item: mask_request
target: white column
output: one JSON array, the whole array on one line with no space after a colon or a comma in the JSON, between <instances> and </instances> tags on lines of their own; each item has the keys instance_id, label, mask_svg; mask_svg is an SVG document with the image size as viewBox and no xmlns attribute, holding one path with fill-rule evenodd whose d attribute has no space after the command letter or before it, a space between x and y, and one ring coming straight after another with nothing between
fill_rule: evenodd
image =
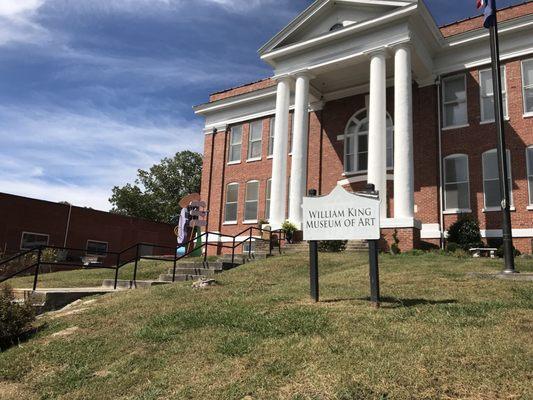
<instances>
[{"instance_id":1,"label":"white column","mask_svg":"<svg viewBox=\"0 0 533 400\"><path fill-rule=\"evenodd\" d=\"M395 100L394 163L394 218L414 218L414 170L413 147L412 85L411 64L411 51L408 44L399 45L395 50Z\"/></svg>"},{"instance_id":2,"label":"white column","mask_svg":"<svg viewBox=\"0 0 533 400\"><path fill-rule=\"evenodd\" d=\"M375 52L370 55L370 85L369 108L368 160L368 183L375 185L375 189L379 191L381 202L381 218L387 218L387 212L386 147L386 120L387 116L386 111L386 54L384 50Z\"/></svg>"},{"instance_id":3,"label":"white column","mask_svg":"<svg viewBox=\"0 0 533 400\"><path fill-rule=\"evenodd\" d=\"M290 99L290 78L281 78L277 84L276 111L273 152L271 192L270 218L269 222L273 229L279 229L286 218L287 180L288 139L288 130Z\"/></svg>"},{"instance_id":4,"label":"white column","mask_svg":"<svg viewBox=\"0 0 533 400\"><path fill-rule=\"evenodd\" d=\"M302 207L303 199L306 193L307 181L308 134L309 118L308 110L309 108L309 76L305 74L301 74L296 77L295 102L293 140L290 182L289 205L289 220L299 228L301 228L303 221Z\"/></svg>"}]
</instances>

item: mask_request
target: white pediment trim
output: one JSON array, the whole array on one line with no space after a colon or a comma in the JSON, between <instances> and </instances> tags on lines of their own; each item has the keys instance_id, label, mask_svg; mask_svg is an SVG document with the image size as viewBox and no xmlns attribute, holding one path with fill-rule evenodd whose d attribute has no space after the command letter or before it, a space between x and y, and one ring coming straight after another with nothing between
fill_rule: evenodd
<instances>
[{"instance_id":1,"label":"white pediment trim","mask_svg":"<svg viewBox=\"0 0 533 400\"><path fill-rule=\"evenodd\" d=\"M271 52L292 34L298 30L303 26L319 12L328 8L333 8L336 4L340 5L365 6L386 6L399 8L418 4L418 0L317 0L294 19L283 29L257 51L262 56ZM331 36L327 34L323 36ZM343 31L344 29L339 30Z\"/></svg>"}]
</instances>

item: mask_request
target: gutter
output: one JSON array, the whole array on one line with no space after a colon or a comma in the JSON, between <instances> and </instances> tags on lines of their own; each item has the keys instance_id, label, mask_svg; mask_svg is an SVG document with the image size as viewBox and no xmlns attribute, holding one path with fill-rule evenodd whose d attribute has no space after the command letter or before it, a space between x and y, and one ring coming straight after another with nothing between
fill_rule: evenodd
<instances>
[{"instance_id":1,"label":"gutter","mask_svg":"<svg viewBox=\"0 0 533 400\"><path fill-rule=\"evenodd\" d=\"M438 158L439 180L439 221L440 241L440 245L441 249L445 249L444 221L444 201L443 178L442 138L442 112L441 97L442 93L441 80L441 74L437 78L435 83L437 88L437 100L438 108L437 112L438 120Z\"/></svg>"}]
</instances>

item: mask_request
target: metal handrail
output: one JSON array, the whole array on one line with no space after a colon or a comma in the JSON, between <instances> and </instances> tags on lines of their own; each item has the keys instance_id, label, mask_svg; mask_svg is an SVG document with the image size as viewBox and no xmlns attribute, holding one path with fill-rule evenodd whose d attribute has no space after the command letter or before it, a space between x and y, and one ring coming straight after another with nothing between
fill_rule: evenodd
<instances>
[{"instance_id":1,"label":"metal handrail","mask_svg":"<svg viewBox=\"0 0 533 400\"><path fill-rule=\"evenodd\" d=\"M119 252L112 252L106 251L98 255L103 257L112 256L116 256L116 261L113 266L83 266L88 269L108 269L115 270L114 289L117 289L118 279L120 269L129 264L134 263L133 277L132 282L136 285L138 266L138 261L149 258L140 254L140 246L150 247L169 250L173 250L173 259L167 259L150 257L150 259L173 262L173 277L172 281L175 282L177 262L197 251L203 249L204 253L203 263L207 264L208 250L209 246L216 246L220 248L228 249L232 249L232 264L234 264L235 258L235 251L238 247L254 240L269 241L269 253L272 254L272 239L274 234L279 234L278 241L278 248L281 255L281 242L285 233L283 230L266 230L252 226L235 235L224 234L207 231L192 239L182 244L172 247L146 243L137 243ZM37 261L31 265L0 279L0 284L35 267L33 290L37 289L39 273L41 265L50 265L71 267L79 264L71 263L43 261L42 257L44 249L75 251L83 253L87 253L87 249L80 249L47 245L20 253L12 256L0 262L0 266L21 258L31 253L37 252ZM209 243L209 235L215 235L232 239L232 245L222 245L219 243ZM186 247L204 237L207 239L200 245L194 247L181 256L177 256L177 248ZM135 256L126 260L123 259L123 255L127 252L135 249ZM243 240L237 241L237 238L246 233L247 238ZM263 232L269 232L269 238L264 240L263 236ZM248 251L249 258L251 258L252 246L250 245ZM253 235L254 231L258 231L262 234L258 236Z\"/></svg>"}]
</instances>

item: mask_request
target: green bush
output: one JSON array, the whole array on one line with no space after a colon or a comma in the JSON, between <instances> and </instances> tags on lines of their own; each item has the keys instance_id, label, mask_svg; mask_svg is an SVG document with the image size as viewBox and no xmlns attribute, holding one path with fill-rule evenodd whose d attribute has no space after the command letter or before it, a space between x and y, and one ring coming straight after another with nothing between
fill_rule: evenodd
<instances>
[{"instance_id":1,"label":"green bush","mask_svg":"<svg viewBox=\"0 0 533 400\"><path fill-rule=\"evenodd\" d=\"M503 258L504 256L504 248L503 244L499 246L497 251L496 252L496 256L500 258ZM514 252L514 256L517 257L521 255L521 252L513 246Z\"/></svg>"},{"instance_id":2,"label":"green bush","mask_svg":"<svg viewBox=\"0 0 533 400\"><path fill-rule=\"evenodd\" d=\"M400 241L398 237L398 233L397 229L395 229L393 235L392 234L393 242L390 247L390 251L392 255L397 255L401 253L401 251L399 245Z\"/></svg>"},{"instance_id":3,"label":"green bush","mask_svg":"<svg viewBox=\"0 0 533 400\"><path fill-rule=\"evenodd\" d=\"M454 243L462 249L467 251L471 248L480 247L484 247L481 237L479 225L478 221L475 218L465 215L460 217L458 221L451 226L448 231L448 242Z\"/></svg>"},{"instance_id":4,"label":"green bush","mask_svg":"<svg viewBox=\"0 0 533 400\"><path fill-rule=\"evenodd\" d=\"M447 252L453 253L457 251L460 248L458 244L453 242L449 242L448 244L447 242L446 248Z\"/></svg>"},{"instance_id":5,"label":"green bush","mask_svg":"<svg viewBox=\"0 0 533 400\"><path fill-rule=\"evenodd\" d=\"M0 292L0 348L3 349L17 342L21 335L27 332L30 325L35 319L35 314L32 306L28 304L19 304L14 302L14 296L10 287L3 287Z\"/></svg>"},{"instance_id":6,"label":"green bush","mask_svg":"<svg viewBox=\"0 0 533 400\"><path fill-rule=\"evenodd\" d=\"M335 241L320 241L319 244L318 248L320 252L341 252L345 250L346 248L347 241L342 241L339 240Z\"/></svg>"}]
</instances>

